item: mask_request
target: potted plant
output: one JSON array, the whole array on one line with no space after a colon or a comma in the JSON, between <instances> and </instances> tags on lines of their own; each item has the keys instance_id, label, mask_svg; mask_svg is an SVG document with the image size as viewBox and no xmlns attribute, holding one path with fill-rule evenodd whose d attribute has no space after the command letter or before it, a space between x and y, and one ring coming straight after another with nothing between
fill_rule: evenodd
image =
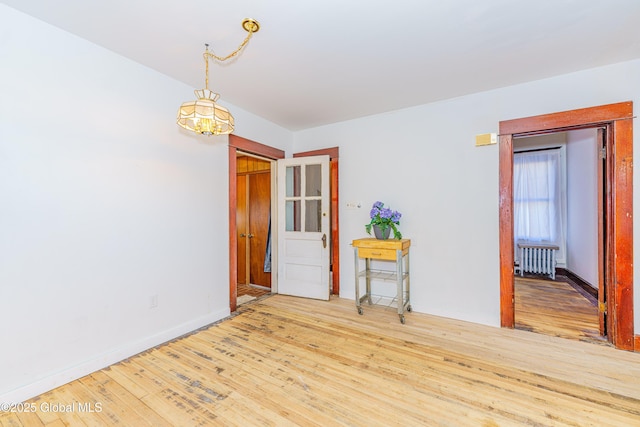
<instances>
[{"instance_id":1,"label":"potted plant","mask_svg":"<svg viewBox=\"0 0 640 427\"><path fill-rule=\"evenodd\" d=\"M395 239L401 239L402 235L399 231L396 226L400 224L399 221L402 215L402 214L397 211L393 211L389 208L385 208L383 202L378 201L373 204L370 214L371 222L365 226L367 234L371 235L371 230L373 227L375 237L379 239L387 239L389 236L392 229L393 231Z\"/></svg>"}]
</instances>

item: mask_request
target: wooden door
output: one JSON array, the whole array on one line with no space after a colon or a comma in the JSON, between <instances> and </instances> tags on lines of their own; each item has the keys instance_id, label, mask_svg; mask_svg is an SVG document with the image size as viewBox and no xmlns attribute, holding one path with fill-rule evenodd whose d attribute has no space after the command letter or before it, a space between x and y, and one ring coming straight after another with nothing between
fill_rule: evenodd
<instances>
[{"instance_id":1,"label":"wooden door","mask_svg":"<svg viewBox=\"0 0 640 427\"><path fill-rule=\"evenodd\" d=\"M607 229L606 223L609 209L607 205L607 195L609 192L606 165L607 139L606 128L597 128L597 148L600 154L597 166L597 198L598 220L598 237L599 241L598 248L598 310L600 335L606 337L611 340L608 336L608 332L611 328L607 314L606 306L607 302L610 298L607 294L607 288L606 284L607 278L606 267L607 269L606 257L607 251L610 250L605 230Z\"/></svg>"},{"instance_id":2,"label":"wooden door","mask_svg":"<svg viewBox=\"0 0 640 427\"><path fill-rule=\"evenodd\" d=\"M282 294L327 300L329 299L330 214L329 167L329 155L293 158L278 160L277 188L278 196L278 292Z\"/></svg>"},{"instance_id":3,"label":"wooden door","mask_svg":"<svg viewBox=\"0 0 640 427\"><path fill-rule=\"evenodd\" d=\"M238 157L236 182L237 190L236 219L237 229L237 271L238 283L258 285L267 288L271 288L271 276L270 269L265 270L265 257L267 257L267 246L269 238L270 224L271 194L271 183L270 162L246 156Z\"/></svg>"},{"instance_id":4,"label":"wooden door","mask_svg":"<svg viewBox=\"0 0 640 427\"><path fill-rule=\"evenodd\" d=\"M237 279L239 284L248 284L248 273L247 268L249 247L248 249L246 236L249 228L248 220L247 201L248 195L247 178L247 174L239 174L236 176L237 190L237 203L236 216L237 230L236 230L238 246L237 247Z\"/></svg>"},{"instance_id":5,"label":"wooden door","mask_svg":"<svg viewBox=\"0 0 640 427\"><path fill-rule=\"evenodd\" d=\"M265 273L265 259L267 256L267 246L269 238L270 221L271 199L270 195L271 189L271 172L265 172L248 175L249 183L249 205L248 209L249 217L249 225L247 238L249 242L249 283L269 288L271 287L271 278L270 269Z\"/></svg>"},{"instance_id":6,"label":"wooden door","mask_svg":"<svg viewBox=\"0 0 640 427\"><path fill-rule=\"evenodd\" d=\"M330 159L330 194L331 198L330 215L331 226L330 251L330 267L332 287L331 292L335 295L340 295L340 255L339 232L339 179L338 175L339 165L339 147L333 147L309 151L294 153L292 157L307 157L321 155L328 155Z\"/></svg>"}]
</instances>

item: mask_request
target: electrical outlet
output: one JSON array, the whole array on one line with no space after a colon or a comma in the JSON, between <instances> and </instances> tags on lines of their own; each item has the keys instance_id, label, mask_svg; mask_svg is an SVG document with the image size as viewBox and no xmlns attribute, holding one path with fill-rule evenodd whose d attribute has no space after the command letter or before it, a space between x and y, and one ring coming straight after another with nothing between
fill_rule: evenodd
<instances>
[{"instance_id":1,"label":"electrical outlet","mask_svg":"<svg viewBox=\"0 0 640 427\"><path fill-rule=\"evenodd\" d=\"M362 204L362 202L356 201L352 201L347 203L346 205L347 209L356 209L361 208Z\"/></svg>"},{"instance_id":2,"label":"electrical outlet","mask_svg":"<svg viewBox=\"0 0 640 427\"><path fill-rule=\"evenodd\" d=\"M150 305L149 305L151 309L156 308L157 308L158 304L158 296L159 295L155 294L151 296L150 297L149 302L150 300Z\"/></svg>"}]
</instances>

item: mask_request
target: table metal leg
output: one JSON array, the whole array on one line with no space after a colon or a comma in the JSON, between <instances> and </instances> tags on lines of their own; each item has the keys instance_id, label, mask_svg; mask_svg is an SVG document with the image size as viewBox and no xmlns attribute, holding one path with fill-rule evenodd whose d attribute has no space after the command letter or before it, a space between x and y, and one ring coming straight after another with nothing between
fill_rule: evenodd
<instances>
[{"instance_id":1,"label":"table metal leg","mask_svg":"<svg viewBox=\"0 0 640 427\"><path fill-rule=\"evenodd\" d=\"M410 264L409 253L407 253L405 257L405 261L406 265L405 266L406 282L405 287L406 285L406 295L407 311L411 312L412 310L411 304L410 279Z\"/></svg>"},{"instance_id":2,"label":"table metal leg","mask_svg":"<svg viewBox=\"0 0 640 427\"><path fill-rule=\"evenodd\" d=\"M371 264L370 266L371 261L370 258L365 258L366 270L365 269L366 281L366 293L368 304L370 305L372 304L371 291L371 283L370 270Z\"/></svg>"},{"instance_id":3,"label":"table metal leg","mask_svg":"<svg viewBox=\"0 0 640 427\"><path fill-rule=\"evenodd\" d=\"M354 248L355 262L355 299L357 311L361 315L363 314L363 310L361 306L360 285L359 259L358 248Z\"/></svg>"}]
</instances>

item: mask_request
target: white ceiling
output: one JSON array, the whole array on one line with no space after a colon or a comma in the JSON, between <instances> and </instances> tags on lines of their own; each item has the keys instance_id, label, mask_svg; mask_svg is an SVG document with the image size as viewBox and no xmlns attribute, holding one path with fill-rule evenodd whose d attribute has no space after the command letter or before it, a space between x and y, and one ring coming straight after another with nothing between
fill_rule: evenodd
<instances>
[{"instance_id":1,"label":"white ceiling","mask_svg":"<svg viewBox=\"0 0 640 427\"><path fill-rule=\"evenodd\" d=\"M225 55L234 50L246 36L240 22L247 17L259 20L261 27L242 54L234 61L211 65L210 88L221 94L220 104L230 103L294 131L552 76L640 57L640 0L260 0L57 0L1 0L7 5L75 34L198 89L204 87L204 43L209 43L216 54ZM185 94L185 101L194 98L190 92Z\"/></svg>"}]
</instances>

